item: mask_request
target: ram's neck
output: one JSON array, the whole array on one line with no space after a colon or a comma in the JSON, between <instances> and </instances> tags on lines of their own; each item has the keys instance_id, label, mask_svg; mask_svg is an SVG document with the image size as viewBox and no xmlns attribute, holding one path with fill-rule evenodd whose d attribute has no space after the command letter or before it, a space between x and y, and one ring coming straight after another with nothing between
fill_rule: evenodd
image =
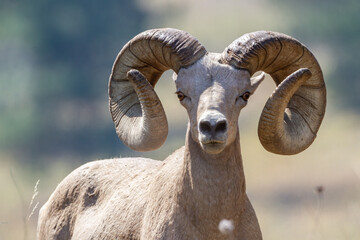
<instances>
[{"instance_id":1,"label":"ram's neck","mask_svg":"<svg viewBox=\"0 0 360 240\"><path fill-rule=\"evenodd\" d=\"M244 207L245 197L245 181L242 161L240 149L239 134L237 134L236 140L221 153L216 155L211 155L207 154L201 149L200 145L193 140L188 131L185 147L184 166L182 176L181 185L179 193L178 204L186 214L190 221L199 228L203 229L204 225L208 227L216 228L222 219L231 219L235 223L239 221L241 213Z\"/></svg>"}]
</instances>

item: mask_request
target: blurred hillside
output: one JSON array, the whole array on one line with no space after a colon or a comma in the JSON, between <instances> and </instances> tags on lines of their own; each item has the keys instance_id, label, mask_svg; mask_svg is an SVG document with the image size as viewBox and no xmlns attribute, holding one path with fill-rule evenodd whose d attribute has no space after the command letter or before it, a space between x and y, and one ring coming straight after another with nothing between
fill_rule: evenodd
<instances>
[{"instance_id":1,"label":"blurred hillside","mask_svg":"<svg viewBox=\"0 0 360 240\"><path fill-rule=\"evenodd\" d=\"M220 52L230 43L244 33L260 30L283 32L296 38L307 46L315 55L323 70L328 91L328 105L326 115L318 137L310 148L297 156L284 157L268 153L262 148L256 135L256 126L264 103L275 87L270 77L260 87L240 115L241 141L249 196L253 201L265 239L358 239L360 235L360 125L360 74L358 70L360 51L356 44L360 41L360 2L356 0L336 1L246 0L188 0L84 1L18 1L2 0L0 5L0 191L4 193L0 203L0 239L34 239L38 210L27 220L33 207L29 206L35 183L40 178L39 193L35 200L41 206L48 198L58 182L77 166L91 160L121 156L143 156L162 159L184 143L187 115L178 103L170 71L164 74L156 88L163 103L169 122L169 135L167 141L161 149L148 153L136 153L125 147L117 138L108 109L107 84L113 61L124 44L138 33L149 28L170 27L182 29L199 39L209 51ZM320 194L314 190L318 186L323 186L325 190Z\"/></svg>"},{"instance_id":2,"label":"blurred hillside","mask_svg":"<svg viewBox=\"0 0 360 240\"><path fill-rule=\"evenodd\" d=\"M118 142L110 123L111 119L107 109L107 83L113 62L120 48L133 36L143 29L146 13L142 10L132 1L109 1L102 3L95 1L62 1L58 2L52 1L2 1L0 8L0 82L0 108L2 113L0 120L0 150L14 154L21 162L40 161L39 159L53 155L93 155L100 151L115 155L115 149L119 148Z\"/></svg>"},{"instance_id":3,"label":"blurred hillside","mask_svg":"<svg viewBox=\"0 0 360 240\"><path fill-rule=\"evenodd\" d=\"M171 1L167 0L145 1L109 1L100 4L95 1L78 2L64 1L59 2L47 1L35 1L31 3L24 1L3 1L0 6L0 105L1 112L0 125L0 151L14 155L19 161L44 163L59 155L72 155L84 160L89 156L100 158L121 154L126 149L117 139L111 121L107 105L107 83L112 64L121 47L136 34L148 28L163 27L173 27L183 29L196 37L211 51L221 52L228 44L244 33L262 29L283 32L297 38L312 50L323 68L330 95L330 108L345 108L356 112L360 111L360 95L356 93L360 86L360 74L355 70L358 64L354 57L360 54L355 44L360 41L360 18L358 12L360 4L356 1L347 1L343 4L336 1L326 1L307 2L276 0L271 1L259 0L249 2L230 0L219 3L215 1ZM172 84L158 87L162 89L173 88Z\"/></svg>"}]
</instances>

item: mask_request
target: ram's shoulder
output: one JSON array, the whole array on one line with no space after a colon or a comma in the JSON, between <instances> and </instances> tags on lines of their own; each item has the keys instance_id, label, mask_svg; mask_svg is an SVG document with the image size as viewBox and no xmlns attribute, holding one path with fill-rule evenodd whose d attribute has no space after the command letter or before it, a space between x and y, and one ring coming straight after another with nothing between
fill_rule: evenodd
<instances>
[{"instance_id":1,"label":"ram's shoulder","mask_svg":"<svg viewBox=\"0 0 360 240\"><path fill-rule=\"evenodd\" d=\"M52 204L51 209L63 209L72 206L81 206L84 196L91 194L91 192L95 193L100 191L105 198L107 192L112 192L116 189L131 183L137 179L142 179L149 178L162 164L162 162L145 158L116 158L114 159L100 160L87 163L74 170L62 181L58 185L48 201Z\"/></svg>"},{"instance_id":2,"label":"ram's shoulder","mask_svg":"<svg viewBox=\"0 0 360 240\"><path fill-rule=\"evenodd\" d=\"M162 162L144 158L115 158L111 159L94 161L84 164L73 171L63 180L58 185L48 200L41 209L39 215L38 234L40 239L47 239L51 236L55 236L62 239L68 239L72 234L74 224L78 215L90 208L95 208L107 203L114 195L122 196L126 196L129 189L136 192L140 188L146 189L153 175L162 164Z\"/></svg>"}]
</instances>

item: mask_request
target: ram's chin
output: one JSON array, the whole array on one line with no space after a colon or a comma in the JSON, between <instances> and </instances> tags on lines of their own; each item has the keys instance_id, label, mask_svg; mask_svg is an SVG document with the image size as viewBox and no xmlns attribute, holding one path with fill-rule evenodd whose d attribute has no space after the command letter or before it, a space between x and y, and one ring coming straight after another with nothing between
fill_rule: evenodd
<instances>
[{"instance_id":1,"label":"ram's chin","mask_svg":"<svg viewBox=\"0 0 360 240\"><path fill-rule=\"evenodd\" d=\"M201 146L204 151L209 154L218 154L222 152L225 148L226 145L225 142L208 142L204 143L201 143Z\"/></svg>"}]
</instances>

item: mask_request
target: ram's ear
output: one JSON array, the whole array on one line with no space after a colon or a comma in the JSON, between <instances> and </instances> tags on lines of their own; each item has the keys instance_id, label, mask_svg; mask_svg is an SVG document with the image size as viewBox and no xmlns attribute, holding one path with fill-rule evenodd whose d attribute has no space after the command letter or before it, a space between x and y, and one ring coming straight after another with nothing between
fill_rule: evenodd
<instances>
[{"instance_id":1,"label":"ram's ear","mask_svg":"<svg viewBox=\"0 0 360 240\"><path fill-rule=\"evenodd\" d=\"M177 79L177 73L175 71L172 76L173 80L176 81Z\"/></svg>"},{"instance_id":2,"label":"ram's ear","mask_svg":"<svg viewBox=\"0 0 360 240\"><path fill-rule=\"evenodd\" d=\"M260 72L262 73L257 76L253 77L250 80L251 84L250 91L252 93L254 93L257 88L260 84L265 78L265 74L264 72Z\"/></svg>"}]
</instances>

